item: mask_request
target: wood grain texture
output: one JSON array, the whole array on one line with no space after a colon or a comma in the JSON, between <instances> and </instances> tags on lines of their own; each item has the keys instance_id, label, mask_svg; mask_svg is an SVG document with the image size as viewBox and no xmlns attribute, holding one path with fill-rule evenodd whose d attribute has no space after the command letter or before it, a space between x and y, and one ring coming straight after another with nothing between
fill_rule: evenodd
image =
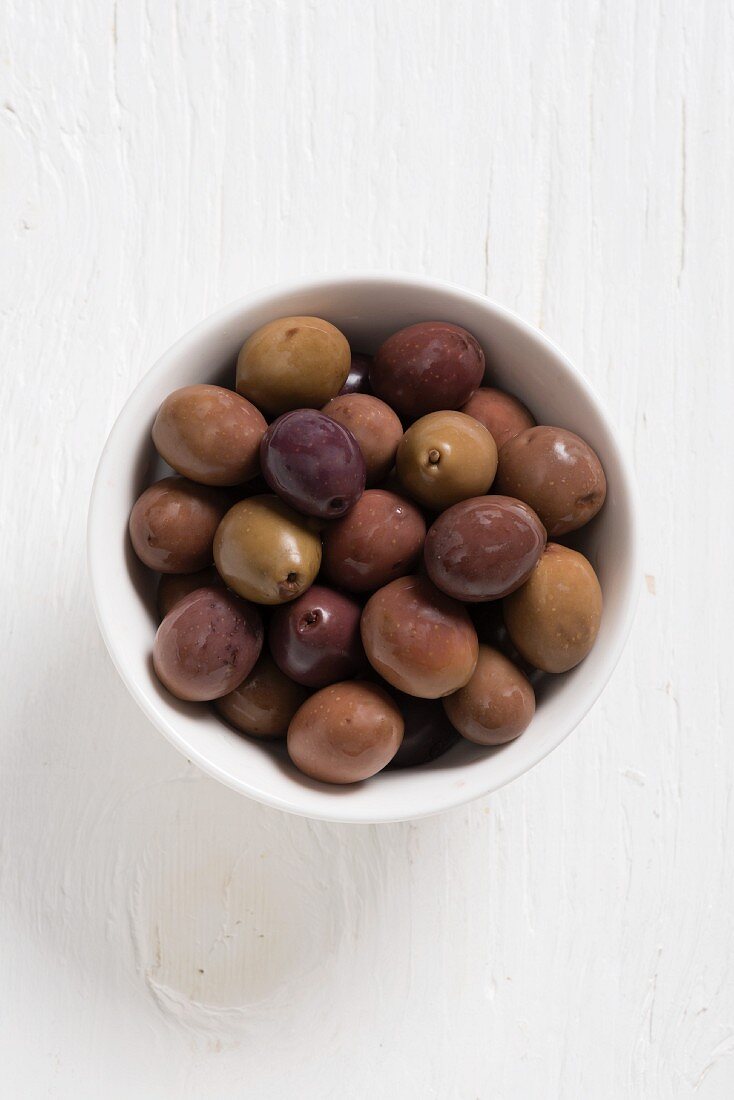
<instances>
[{"instance_id":1,"label":"wood grain texture","mask_svg":"<svg viewBox=\"0 0 734 1100\"><path fill-rule=\"evenodd\" d=\"M732 767L734 763L732 516L734 512L734 204L734 6L724 0L519 0L512 4L482 0L208 0L60 0L5 0L0 17L0 321L3 460L0 464L3 642L0 759L1 858L0 1093L11 1098L431 1098L467 1100L727 1098L734 1094ZM155 733L128 696L105 653L93 617L83 561L86 506L97 457L120 404L159 353L201 317L240 293L297 274L353 268L394 268L436 274L485 292L545 329L582 367L606 401L634 458L646 511L645 567L648 574L631 643L603 698L577 732L539 768L495 796L424 823L364 828L314 824L256 806L202 776Z\"/></svg>"}]
</instances>

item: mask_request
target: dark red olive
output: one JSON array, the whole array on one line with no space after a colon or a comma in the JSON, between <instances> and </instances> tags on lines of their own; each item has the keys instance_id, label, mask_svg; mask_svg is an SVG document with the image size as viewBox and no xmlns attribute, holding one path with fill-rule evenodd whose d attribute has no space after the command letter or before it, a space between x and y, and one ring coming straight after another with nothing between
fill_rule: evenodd
<instances>
[{"instance_id":1,"label":"dark red olive","mask_svg":"<svg viewBox=\"0 0 734 1100\"><path fill-rule=\"evenodd\" d=\"M435 411L460 409L481 384L485 367L484 353L476 339L465 329L446 322L428 321L409 326L390 336L378 350L370 374L370 382L374 393L389 404L401 416L414 419Z\"/></svg>"},{"instance_id":2,"label":"dark red olive","mask_svg":"<svg viewBox=\"0 0 734 1100\"><path fill-rule=\"evenodd\" d=\"M369 374L372 363L372 356L359 353L352 353L350 370L346 382L340 391L340 395L355 393L370 393Z\"/></svg>"},{"instance_id":3,"label":"dark red olive","mask_svg":"<svg viewBox=\"0 0 734 1100\"><path fill-rule=\"evenodd\" d=\"M445 753L450 747L458 741L459 736L447 719L444 709L439 700L419 698L388 688L402 715L405 727L402 743L389 766L393 768L411 767L429 763Z\"/></svg>"},{"instance_id":4,"label":"dark red olive","mask_svg":"<svg viewBox=\"0 0 734 1100\"><path fill-rule=\"evenodd\" d=\"M338 681L350 679L366 667L367 663L360 635L361 607L354 599L321 585L315 585L296 600L277 609L272 616L269 631L269 642L272 655L282 672L298 683L308 687L319 688Z\"/></svg>"}]
</instances>

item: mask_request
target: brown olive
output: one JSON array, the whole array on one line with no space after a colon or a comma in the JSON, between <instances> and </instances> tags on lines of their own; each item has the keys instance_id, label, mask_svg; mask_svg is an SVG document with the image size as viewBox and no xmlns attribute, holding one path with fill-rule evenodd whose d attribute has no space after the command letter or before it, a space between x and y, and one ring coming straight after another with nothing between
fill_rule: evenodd
<instances>
[{"instance_id":1,"label":"brown olive","mask_svg":"<svg viewBox=\"0 0 734 1100\"><path fill-rule=\"evenodd\" d=\"M326 687L312 695L295 714L288 729L288 753L297 768L313 779L330 783L353 783L369 778L387 765L398 750L403 736L404 723L399 710L386 691L376 685L361 681L348 681Z\"/></svg>"},{"instance_id":2,"label":"brown olive","mask_svg":"<svg viewBox=\"0 0 734 1100\"><path fill-rule=\"evenodd\" d=\"M440 515L429 529L424 548L424 558L427 571L434 584L452 597L469 602L480 602L504 597L524 583L537 563L546 541L546 532L538 517L529 506L514 498L493 495L473 498L458 503Z\"/></svg>"},{"instance_id":3,"label":"brown olive","mask_svg":"<svg viewBox=\"0 0 734 1100\"><path fill-rule=\"evenodd\" d=\"M247 481L259 472L259 446L268 424L257 408L244 398L228 389L213 385L191 385L175 391L164 400L155 419L152 431L153 442L162 458L178 472L193 480L207 485L230 486Z\"/></svg>"},{"instance_id":4,"label":"brown olive","mask_svg":"<svg viewBox=\"0 0 734 1100\"><path fill-rule=\"evenodd\" d=\"M214 542L214 556L217 569L227 585L240 595L259 604L276 605L294 599L307 589L315 579L321 565L321 541L307 520L273 494L246 498L228 511L217 530Z\"/></svg>"},{"instance_id":5,"label":"brown olive","mask_svg":"<svg viewBox=\"0 0 734 1100\"><path fill-rule=\"evenodd\" d=\"M157 606L161 620L185 596L199 588L212 586L223 585L222 581L213 565L196 573L186 574L162 574L159 580L157 594Z\"/></svg>"},{"instance_id":6,"label":"brown olive","mask_svg":"<svg viewBox=\"0 0 734 1100\"><path fill-rule=\"evenodd\" d=\"M340 331L327 321L316 317L296 316L277 319L265 324L250 336L240 351L237 364L236 390L266 413L274 416L301 407L320 408L342 389L350 370L351 356L348 341Z\"/></svg>"},{"instance_id":7,"label":"brown olive","mask_svg":"<svg viewBox=\"0 0 734 1100\"><path fill-rule=\"evenodd\" d=\"M475 418L489 430L495 441L498 451L511 438L535 424L534 419L527 408L515 397L501 390L490 387L480 387L463 407L460 411Z\"/></svg>"},{"instance_id":8,"label":"brown olive","mask_svg":"<svg viewBox=\"0 0 734 1100\"><path fill-rule=\"evenodd\" d=\"M418 559L426 535L426 525L421 513L413 503L394 493L379 489L368 490L344 517L330 524L324 533L324 563L325 571L333 583L352 592L372 592L393 580L412 571Z\"/></svg>"},{"instance_id":9,"label":"brown olive","mask_svg":"<svg viewBox=\"0 0 734 1100\"><path fill-rule=\"evenodd\" d=\"M565 672L577 665L590 651L598 633L602 610L602 593L596 574L585 557L572 549L555 543L548 543L536 567L525 584L503 601L503 616L511 639L523 658L537 668L554 673Z\"/></svg>"},{"instance_id":10,"label":"brown olive","mask_svg":"<svg viewBox=\"0 0 734 1100\"><path fill-rule=\"evenodd\" d=\"M323 407L323 412L349 430L357 441L365 460L367 474L366 485L371 487L383 480L393 467L397 449L403 435L402 423L389 406L377 398L364 393L353 393L335 397Z\"/></svg>"},{"instance_id":11,"label":"brown olive","mask_svg":"<svg viewBox=\"0 0 734 1100\"><path fill-rule=\"evenodd\" d=\"M477 636L469 615L463 606L440 592L425 577L411 576L397 579L375 593L368 602L363 612L361 627L363 644L371 665L389 683L403 692L425 698L438 698L456 691L466 683L474 671L478 650Z\"/></svg>"},{"instance_id":12,"label":"brown olive","mask_svg":"<svg viewBox=\"0 0 734 1100\"><path fill-rule=\"evenodd\" d=\"M405 490L418 502L433 510L440 511L464 499L485 494L493 483L497 465L497 451L494 440L486 428L473 418L459 412L445 411L428 414L414 423L405 434L398 448L396 463L398 476Z\"/></svg>"},{"instance_id":13,"label":"brown olive","mask_svg":"<svg viewBox=\"0 0 734 1100\"><path fill-rule=\"evenodd\" d=\"M264 740L284 738L293 715L308 697L308 690L293 681L282 672L268 653L263 652L251 672L235 690L215 702L215 706L220 715L238 730L254 737Z\"/></svg>"},{"instance_id":14,"label":"brown olive","mask_svg":"<svg viewBox=\"0 0 734 1100\"><path fill-rule=\"evenodd\" d=\"M606 479L598 456L584 440L566 429L546 426L537 426L521 432L502 446L495 487L496 491L517 497L531 506L543 522L550 537L555 537L580 528L599 512L606 497Z\"/></svg>"},{"instance_id":15,"label":"brown olive","mask_svg":"<svg viewBox=\"0 0 734 1100\"><path fill-rule=\"evenodd\" d=\"M153 663L156 674L167 689L177 698L188 701L209 701L227 694L236 688L249 673L259 656L263 641L263 625L257 609L221 587L197 589L178 602L161 623L156 634L153 651Z\"/></svg>"},{"instance_id":16,"label":"brown olive","mask_svg":"<svg viewBox=\"0 0 734 1100\"><path fill-rule=\"evenodd\" d=\"M143 492L134 505L130 515L129 532L133 548L142 562L151 569L164 573L192 573L209 566L213 559L213 543L216 529L231 502L222 490L197 484L181 477L167 477L153 484Z\"/></svg>"},{"instance_id":17,"label":"brown olive","mask_svg":"<svg viewBox=\"0 0 734 1100\"><path fill-rule=\"evenodd\" d=\"M480 745L495 746L504 744L515 739L527 728L535 712L535 696L530 682L516 666L496 649L481 644L475 671L467 684L456 692L441 701L450 722L465 738Z\"/></svg>"}]
</instances>

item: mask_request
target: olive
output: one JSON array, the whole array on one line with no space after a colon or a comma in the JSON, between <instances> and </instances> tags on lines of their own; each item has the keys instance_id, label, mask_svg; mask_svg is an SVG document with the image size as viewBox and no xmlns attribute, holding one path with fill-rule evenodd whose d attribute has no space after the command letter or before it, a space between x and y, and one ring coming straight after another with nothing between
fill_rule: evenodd
<instances>
[{"instance_id":1,"label":"olive","mask_svg":"<svg viewBox=\"0 0 734 1100\"><path fill-rule=\"evenodd\" d=\"M259 472L259 446L268 424L259 410L247 400L230 390L214 385L191 385L175 391L164 400L155 419L152 431L153 442L160 455L173 469L193 480L207 485L230 486L247 481Z\"/></svg>"},{"instance_id":2,"label":"olive","mask_svg":"<svg viewBox=\"0 0 734 1100\"><path fill-rule=\"evenodd\" d=\"M580 528L600 511L606 496L606 479L598 456L584 440L566 429L539 425L521 432L503 446L499 461L496 490L519 498L531 506L541 519L550 537L556 537Z\"/></svg>"},{"instance_id":3,"label":"olive","mask_svg":"<svg viewBox=\"0 0 734 1100\"><path fill-rule=\"evenodd\" d=\"M326 404L322 411L350 431L358 443L366 464L366 484L371 487L382 481L392 469L398 447L403 435L403 428L400 420L390 407L377 398L367 394L354 393L336 397Z\"/></svg>"},{"instance_id":4,"label":"olive","mask_svg":"<svg viewBox=\"0 0 734 1100\"><path fill-rule=\"evenodd\" d=\"M287 744L290 757L297 768L315 780L331 783L353 783L369 778L387 765L396 753L403 737L403 720L398 708L383 689L368 682L348 681L328 686L312 695L295 714L289 726Z\"/></svg>"},{"instance_id":5,"label":"olive","mask_svg":"<svg viewBox=\"0 0 734 1100\"><path fill-rule=\"evenodd\" d=\"M360 634L361 606L352 598L320 585L314 585L296 600L277 609L271 619L268 638L272 656L282 671L293 680L308 687L319 688L338 681L352 678L367 665Z\"/></svg>"},{"instance_id":6,"label":"olive","mask_svg":"<svg viewBox=\"0 0 734 1100\"><path fill-rule=\"evenodd\" d=\"M577 665L590 651L598 633L602 610L602 592L596 575L586 557L571 549L555 543L548 543L536 567L525 584L504 600L503 615L511 639L524 659L537 668L547 672L558 673L567 671Z\"/></svg>"},{"instance_id":7,"label":"olive","mask_svg":"<svg viewBox=\"0 0 734 1100\"><path fill-rule=\"evenodd\" d=\"M526 429L535 425L535 421L528 409L515 397L501 390L490 387L482 387L477 390L460 411L475 418L489 430L495 441L498 451L507 441Z\"/></svg>"},{"instance_id":8,"label":"olive","mask_svg":"<svg viewBox=\"0 0 734 1100\"><path fill-rule=\"evenodd\" d=\"M462 406L461 411L479 421L490 432L499 452L508 439L512 439L527 428L533 428L535 424L533 417L523 404L510 394L506 394L503 389L495 389L491 386L483 386L468 398L467 404Z\"/></svg>"},{"instance_id":9,"label":"olive","mask_svg":"<svg viewBox=\"0 0 734 1100\"><path fill-rule=\"evenodd\" d=\"M358 593L373 591L393 580L412 571L419 557L426 533L426 525L421 513L413 503L394 493L379 489L367 490L346 516L329 525L324 534L324 570L330 580L340 587Z\"/></svg>"},{"instance_id":10,"label":"olive","mask_svg":"<svg viewBox=\"0 0 734 1100\"><path fill-rule=\"evenodd\" d=\"M428 575L436 586L454 598L470 602L479 602L504 597L524 583L537 563L546 541L545 529L534 511L520 500L497 495L471 498L454 505L438 517L429 530L424 547L424 559Z\"/></svg>"},{"instance_id":11,"label":"olive","mask_svg":"<svg viewBox=\"0 0 734 1100\"><path fill-rule=\"evenodd\" d=\"M349 430L324 413L310 409L298 409L282 415L270 425L262 440L260 451L263 474L270 487L291 506L304 513L322 518L339 517L349 510L364 490L366 472L365 461L357 441Z\"/></svg>"},{"instance_id":12,"label":"olive","mask_svg":"<svg viewBox=\"0 0 734 1100\"><path fill-rule=\"evenodd\" d=\"M288 678L278 667L270 655L263 651L252 671L235 690L217 700L214 705L219 714L238 730L250 736L265 740L284 738L292 717L309 695L307 689Z\"/></svg>"},{"instance_id":13,"label":"olive","mask_svg":"<svg viewBox=\"0 0 734 1100\"><path fill-rule=\"evenodd\" d=\"M352 393L370 393L369 376L372 363L372 356L359 353L352 353L350 369L347 379L339 393L344 395Z\"/></svg>"},{"instance_id":14,"label":"olive","mask_svg":"<svg viewBox=\"0 0 734 1100\"><path fill-rule=\"evenodd\" d=\"M186 574L162 574L159 580L157 592L157 606L161 620L185 596L199 588L220 585L224 584L213 565L196 573Z\"/></svg>"},{"instance_id":15,"label":"olive","mask_svg":"<svg viewBox=\"0 0 734 1100\"><path fill-rule=\"evenodd\" d=\"M237 362L236 387L238 392L268 414L275 415L301 407L320 407L341 390L350 372L351 358L349 345L344 335L328 321L311 316L296 316L277 319L265 324L250 336L241 349Z\"/></svg>"},{"instance_id":16,"label":"olive","mask_svg":"<svg viewBox=\"0 0 734 1100\"><path fill-rule=\"evenodd\" d=\"M228 495L218 489L200 485L181 477L165 477L147 488L136 501L130 514L129 531L133 549L142 562L151 569L164 573L192 573L209 566L213 559L213 540L218 526L229 505Z\"/></svg>"},{"instance_id":17,"label":"olive","mask_svg":"<svg viewBox=\"0 0 734 1100\"><path fill-rule=\"evenodd\" d=\"M415 500L432 510L441 511L464 499L485 494L493 483L497 465L497 450L491 434L475 419L459 412L443 411L424 416L409 428L398 447L396 465L399 478L404 488Z\"/></svg>"},{"instance_id":18,"label":"olive","mask_svg":"<svg viewBox=\"0 0 734 1100\"><path fill-rule=\"evenodd\" d=\"M443 755L458 739L458 735L448 721L440 700L424 699L409 695L391 688L389 693L395 699L404 721L404 735L400 747L390 763L389 767L394 768L412 767L428 763Z\"/></svg>"},{"instance_id":19,"label":"olive","mask_svg":"<svg viewBox=\"0 0 734 1100\"><path fill-rule=\"evenodd\" d=\"M361 630L364 647L370 664L389 684L409 694L429 698L438 698L456 691L468 681L476 664L478 648L477 636L468 613L462 605L440 592L425 577L411 576L398 578L371 596L362 614Z\"/></svg>"},{"instance_id":20,"label":"olive","mask_svg":"<svg viewBox=\"0 0 734 1100\"><path fill-rule=\"evenodd\" d=\"M476 339L463 328L446 322L430 321L411 325L390 336L378 349L370 374L370 382L373 392L394 408L402 416L412 418L436 411L461 408L481 383L485 368L484 354Z\"/></svg>"},{"instance_id":21,"label":"olive","mask_svg":"<svg viewBox=\"0 0 734 1100\"><path fill-rule=\"evenodd\" d=\"M217 529L214 541L214 556L217 569L227 585L240 595L259 604L275 605L294 599L310 586L319 571L321 560L321 544L319 536L309 526L307 521L274 495L252 496L238 503L227 512Z\"/></svg>"},{"instance_id":22,"label":"olive","mask_svg":"<svg viewBox=\"0 0 734 1100\"><path fill-rule=\"evenodd\" d=\"M531 684L519 669L498 650L481 644L475 671L466 685L441 701L447 716L454 728L471 742L487 746L502 745L517 738L527 728L535 712L535 696Z\"/></svg>"},{"instance_id":23,"label":"olive","mask_svg":"<svg viewBox=\"0 0 734 1100\"><path fill-rule=\"evenodd\" d=\"M167 689L178 698L187 701L208 701L227 694L236 688L252 669L260 653L263 640L262 621L256 608L220 587L197 589L178 602L160 624L154 641L153 662L156 674Z\"/></svg>"}]
</instances>

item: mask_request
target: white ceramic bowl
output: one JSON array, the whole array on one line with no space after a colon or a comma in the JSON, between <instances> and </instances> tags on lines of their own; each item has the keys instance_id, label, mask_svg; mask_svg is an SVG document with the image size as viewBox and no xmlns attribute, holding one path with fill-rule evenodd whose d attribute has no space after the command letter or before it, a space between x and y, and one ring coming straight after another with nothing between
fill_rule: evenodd
<instances>
[{"instance_id":1,"label":"white ceramic bowl","mask_svg":"<svg viewBox=\"0 0 734 1100\"><path fill-rule=\"evenodd\" d=\"M534 766L571 732L599 696L620 655L631 624L640 579L636 494L631 471L601 404L582 375L546 337L503 308L475 293L422 276L356 274L306 280L248 295L203 321L168 350L137 386L117 419L100 459L89 512L88 551L92 589L102 635L124 683L155 726L190 759L223 783L270 806L319 819L364 823L403 820L433 814L498 789ZM204 707L179 703L160 686L152 671L151 649L157 621L154 604L155 579L136 559L128 543L127 524L132 503L146 485L164 472L149 439L157 407L170 391L190 383L214 381L233 385L235 356L246 337L262 323L289 314L325 316L345 333L356 350L373 351L389 333L420 320L447 320L466 327L479 339L487 354L488 380L524 400L540 422L566 427L582 435L600 455L608 480L608 496L601 514L579 535L578 546L592 560L604 593L604 611L598 641L588 658L569 674L551 679L539 692L537 712L529 729L513 743L489 751L463 742L432 764L415 769L386 771L364 783L344 788L310 781L291 766L286 754L236 734Z\"/></svg>"}]
</instances>

